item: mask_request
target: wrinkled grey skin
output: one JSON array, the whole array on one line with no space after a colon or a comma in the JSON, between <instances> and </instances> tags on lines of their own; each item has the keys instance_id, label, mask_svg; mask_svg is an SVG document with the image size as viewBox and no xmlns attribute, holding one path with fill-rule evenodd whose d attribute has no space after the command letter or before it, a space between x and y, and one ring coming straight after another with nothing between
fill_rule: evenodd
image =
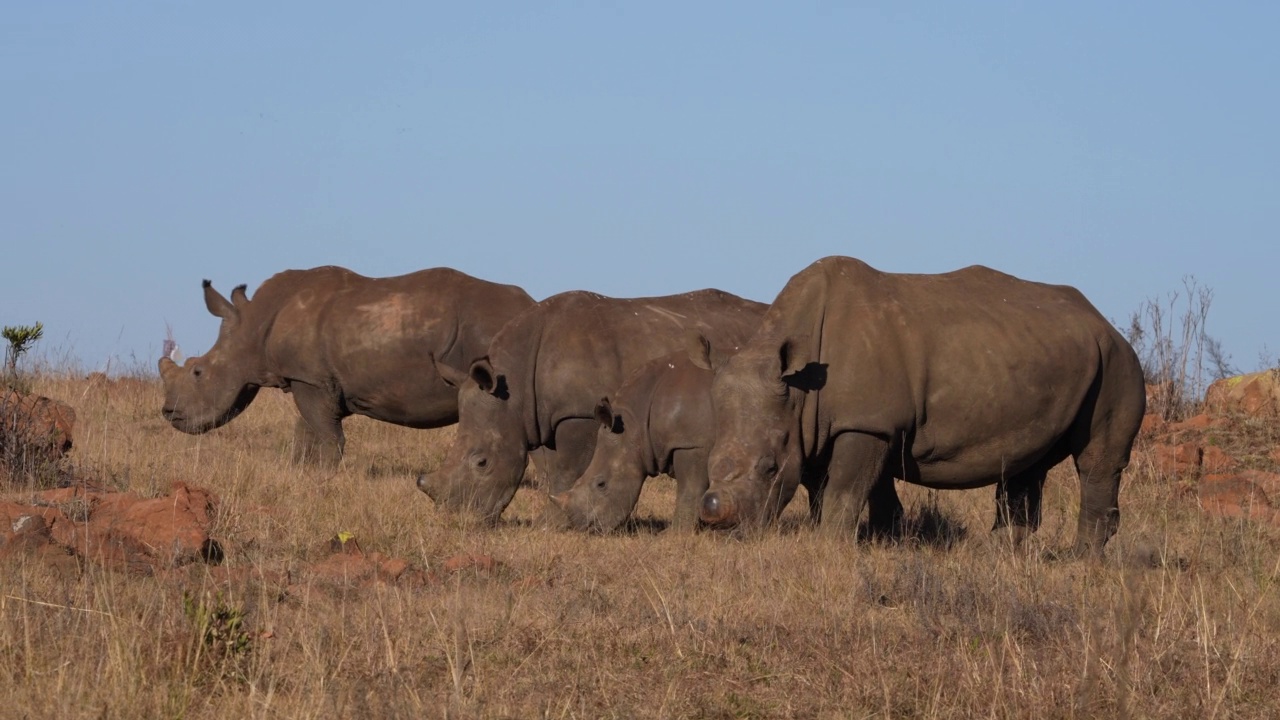
<instances>
[{"instance_id":1,"label":"wrinkled grey skin","mask_svg":"<svg viewBox=\"0 0 1280 720\"><path fill-rule=\"evenodd\" d=\"M711 398L713 366L710 344L700 337L695 347L647 363L631 375L612 396L601 399L594 412L599 425L594 453L588 466L569 491L552 497L565 515L564 524L574 529L610 532L619 529L633 511L646 479L663 473L678 483L672 530L689 532L697 527L700 502L708 486L707 458L714 435L715 418ZM872 501L872 532L886 534L901 520L902 509L891 483ZM820 514L820 483L802 481L809 493L811 516L816 520Z\"/></svg>"},{"instance_id":2,"label":"wrinkled grey skin","mask_svg":"<svg viewBox=\"0 0 1280 720\"><path fill-rule=\"evenodd\" d=\"M678 352L645 364L628 378L611 397L601 399L594 411L599 426L592 461L567 493L552 497L566 514L569 527L607 532L619 528L633 512L645 479L665 473L677 482L677 498L672 527L683 532L697 528L699 503L707 487L707 457L714 424L710 395L712 373L709 364L701 367L684 352Z\"/></svg>"},{"instance_id":3,"label":"wrinkled grey skin","mask_svg":"<svg viewBox=\"0 0 1280 720\"><path fill-rule=\"evenodd\" d=\"M296 430L295 456L331 465L339 460L344 449L343 418L355 414L414 428L433 428L457 422L457 390L443 381L431 361L464 367L485 352L491 338L506 321L534 302L521 288L483 281L444 267L388 278L369 278L339 267L328 266L305 270L286 270L266 280L250 301L243 285L235 288L229 301L204 280L205 305L222 322L216 343L205 355L188 359L181 367L166 357L158 362L166 393L162 414L177 430L200 434L224 425L245 409L263 386L291 392L300 415Z\"/></svg>"},{"instance_id":4,"label":"wrinkled grey skin","mask_svg":"<svg viewBox=\"0 0 1280 720\"><path fill-rule=\"evenodd\" d=\"M764 306L717 290L705 290L679 295L631 299L608 298L589 292L571 292L553 296L517 316L496 335L485 358L474 362L466 374L442 369L459 388L459 422L456 440L439 470L419 477L418 486L444 509L475 512L488 521L495 521L510 502L521 480L530 449L544 448L537 461L546 489L553 494L567 490L590 462L596 439L595 407L600 398L615 390L629 373L648 361L683 348L690 334L699 332L718 347L735 348L754 332Z\"/></svg>"},{"instance_id":5,"label":"wrinkled grey skin","mask_svg":"<svg viewBox=\"0 0 1280 720\"><path fill-rule=\"evenodd\" d=\"M1009 527L1016 541L1039 526L1042 485L1049 468L1072 456L1080 477L1081 497L1075 553L1098 555L1118 527L1118 487L1145 409L1144 376L1133 349L1075 288L1023 281L979 265L940 275L886 274L852 258L829 257L796 274L772 304L754 338L714 376L712 395L718 426L709 461L710 486L702 502L700 518L715 525L769 522L806 472L826 472L822 528L840 533L856 522L874 484L895 476L934 489L996 486L996 529Z\"/></svg>"}]
</instances>

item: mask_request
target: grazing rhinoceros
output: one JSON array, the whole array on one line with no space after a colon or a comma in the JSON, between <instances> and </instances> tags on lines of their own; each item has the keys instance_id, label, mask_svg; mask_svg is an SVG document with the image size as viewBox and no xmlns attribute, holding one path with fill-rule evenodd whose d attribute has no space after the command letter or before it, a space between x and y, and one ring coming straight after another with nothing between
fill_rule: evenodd
<instances>
[{"instance_id":1,"label":"grazing rhinoceros","mask_svg":"<svg viewBox=\"0 0 1280 720\"><path fill-rule=\"evenodd\" d=\"M596 406L595 417L600 424L591 463L568 492L551 497L565 514L565 523L574 529L610 532L621 526L633 511L646 479L664 473L678 483L673 529L686 532L697 527L700 501L708 486L707 457L716 431L711 396L713 373L711 346L701 337L691 352L677 352L647 363L630 375L612 396L603 398ZM892 481L877 487L871 498L872 533L887 534L903 515ZM811 515L815 521L821 514L821 478L801 478L808 492Z\"/></svg>"},{"instance_id":2,"label":"grazing rhinoceros","mask_svg":"<svg viewBox=\"0 0 1280 720\"><path fill-rule=\"evenodd\" d=\"M701 333L718 347L734 348L754 332L764 306L715 289L670 296L632 299L609 298L579 290L552 296L518 315L493 338L487 356L476 361L465 374L442 367L440 372L459 388L459 423L455 442L438 471L418 476L418 486L438 504L447 509L476 511L488 521L496 520L511 500L523 476L529 450L543 447L538 462L545 488L554 494L568 489L589 463L596 441L595 406L601 397L613 391L631 371L648 361L684 347L689 333Z\"/></svg>"},{"instance_id":3,"label":"grazing rhinoceros","mask_svg":"<svg viewBox=\"0 0 1280 720\"><path fill-rule=\"evenodd\" d=\"M207 310L223 320L217 341L205 356L190 358L181 367L166 357L158 362L166 393L163 414L177 430L200 434L229 422L247 407L261 387L276 387L292 394L301 417L296 428L295 455L332 464L340 458L344 447L343 418L355 414L414 428L433 428L457 422L457 390L440 379L435 364L465 367L486 351L489 341L504 323L535 302L518 287L487 282L448 268L428 269L397 277L369 278L339 267L328 266L305 270L286 270L266 280L250 300L240 284L226 300L206 279L203 284Z\"/></svg>"},{"instance_id":4,"label":"grazing rhinoceros","mask_svg":"<svg viewBox=\"0 0 1280 720\"><path fill-rule=\"evenodd\" d=\"M996 528L1011 525L1016 540L1039 526L1042 485L1049 468L1072 455L1082 488L1075 552L1098 554L1119 525L1118 486L1145 409L1143 372L1133 349L1076 289L1024 281L978 265L940 275L884 274L855 259L830 256L795 274L772 304L755 336L716 374L712 394L719 429L709 458L710 488L702 500L701 519L721 525L771 520L804 473L819 465L829 475L823 498L822 525L825 530L843 529L856 521L875 482L896 476L931 488L970 488L996 484Z\"/></svg>"}]
</instances>

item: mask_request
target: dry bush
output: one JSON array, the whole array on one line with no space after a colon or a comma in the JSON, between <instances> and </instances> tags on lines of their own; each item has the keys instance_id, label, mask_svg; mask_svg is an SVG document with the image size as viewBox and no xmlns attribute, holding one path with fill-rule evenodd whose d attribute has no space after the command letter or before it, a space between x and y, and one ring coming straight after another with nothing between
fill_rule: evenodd
<instances>
[{"instance_id":1,"label":"dry bush","mask_svg":"<svg viewBox=\"0 0 1280 720\"><path fill-rule=\"evenodd\" d=\"M1213 289L1202 286L1193 276L1184 276L1183 290L1170 292L1163 302L1154 298L1147 299L1131 317L1126 337L1139 355L1147 382L1152 387L1150 412L1156 413L1169 421L1185 419L1197 412L1208 386L1212 381L1240 373L1221 349L1221 343L1207 333L1207 321L1213 297Z\"/></svg>"},{"instance_id":2,"label":"dry bush","mask_svg":"<svg viewBox=\"0 0 1280 720\"><path fill-rule=\"evenodd\" d=\"M203 565L149 578L87 568L75 573L20 555L0 561L0 680L7 690L0 716L37 718L650 717L696 718L993 717L1274 717L1279 713L1280 627L1280 535L1270 526L1209 519L1171 482L1137 459L1121 492L1123 523L1104 563L1046 561L1041 556L1074 540L1078 481L1067 465L1054 470L1046 488L1044 528L1017 552L991 533L995 494L989 489L932 493L900 484L913 530L897 544L825 541L804 524L803 497L788 509L781 528L739 539L714 532L685 536L655 531L672 512L675 485L664 478L649 482L630 532L601 537L541 529L534 521L543 504L536 490L522 489L501 525L485 529L440 513L413 485L412 473L438 464L453 431L413 431L355 418L348 421L348 456L337 472L322 472L288 463L294 413L287 396L265 391L240 419L205 436L183 436L162 421L158 380L92 385L75 377L43 376L36 391L71 403L81 416L75 458L116 486L155 495L176 479L212 488L223 500L214 534L226 544L226 570L249 578L228 584ZM307 578L304 568L323 553L317 547L339 530L355 534L363 548L406 558L440 578L422 585L335 586ZM443 560L462 553L490 555L501 565L444 573ZM291 572L292 585L273 579L273 572Z\"/></svg>"}]
</instances>

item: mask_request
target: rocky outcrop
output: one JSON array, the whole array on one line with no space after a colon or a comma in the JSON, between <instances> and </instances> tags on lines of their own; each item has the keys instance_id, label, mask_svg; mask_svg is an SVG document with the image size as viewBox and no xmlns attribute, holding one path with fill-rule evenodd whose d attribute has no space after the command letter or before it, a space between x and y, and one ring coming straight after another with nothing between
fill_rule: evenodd
<instances>
[{"instance_id":1,"label":"rocky outcrop","mask_svg":"<svg viewBox=\"0 0 1280 720\"><path fill-rule=\"evenodd\" d=\"M45 397L20 393L13 389L0 390L0 456L5 462L0 464L0 476L10 469L57 461L72 449L76 419L75 410L67 404Z\"/></svg>"},{"instance_id":2,"label":"rocky outcrop","mask_svg":"<svg viewBox=\"0 0 1280 720\"><path fill-rule=\"evenodd\" d=\"M1271 415L1280 414L1280 368L1222 379L1214 382L1206 391L1205 404L1207 411L1216 414L1241 414L1251 416Z\"/></svg>"},{"instance_id":3,"label":"rocky outcrop","mask_svg":"<svg viewBox=\"0 0 1280 720\"><path fill-rule=\"evenodd\" d=\"M218 500L208 491L176 481L169 495L146 499L130 492L111 492L82 486L28 494L0 502L0 557L22 552L50 558L67 557L108 567L149 574L157 570L195 562L219 563L224 555L221 545L209 535Z\"/></svg>"}]
</instances>

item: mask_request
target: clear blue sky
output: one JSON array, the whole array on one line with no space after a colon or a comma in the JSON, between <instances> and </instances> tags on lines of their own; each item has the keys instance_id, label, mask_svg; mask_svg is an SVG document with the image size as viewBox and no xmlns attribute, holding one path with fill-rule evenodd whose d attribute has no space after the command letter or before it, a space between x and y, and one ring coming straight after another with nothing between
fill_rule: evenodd
<instances>
[{"instance_id":1,"label":"clear blue sky","mask_svg":"<svg viewBox=\"0 0 1280 720\"><path fill-rule=\"evenodd\" d=\"M199 280L210 277L224 293L286 269L336 263L376 276L441 265L524 287L537 298L573 288L631 297L716 287L768 302L795 272L821 256L846 253L891 271L936 272L980 262L1026 278L1075 285L1122 325L1143 300L1179 288L1187 273L1215 291L1208 327L1243 369L1253 369L1264 345L1280 355L1277 286L1280 251L1280 3L952 3L598 3L6 2L0 33L0 324L45 322L44 352L95 369L153 368L167 322L189 356L205 351L216 337L217 321L203 309Z\"/></svg>"}]
</instances>

